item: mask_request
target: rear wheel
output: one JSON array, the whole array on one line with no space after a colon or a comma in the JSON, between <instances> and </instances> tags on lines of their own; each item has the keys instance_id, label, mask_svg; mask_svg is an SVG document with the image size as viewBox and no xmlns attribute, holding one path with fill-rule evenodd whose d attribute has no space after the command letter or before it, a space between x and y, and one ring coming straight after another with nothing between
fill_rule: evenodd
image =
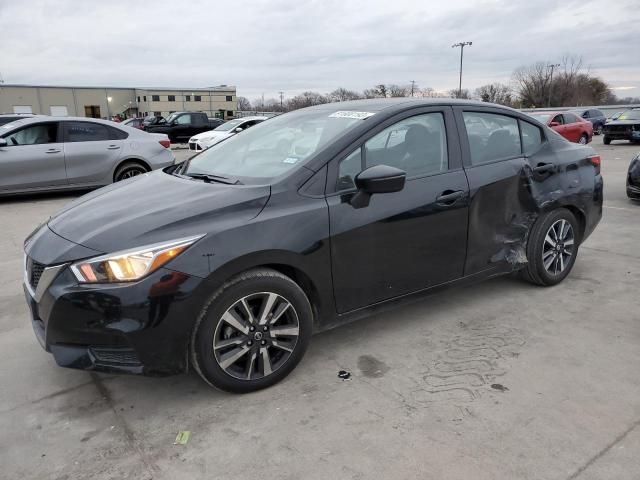
<instances>
[{"instance_id":1,"label":"rear wheel","mask_svg":"<svg viewBox=\"0 0 640 480\"><path fill-rule=\"evenodd\" d=\"M549 286L560 283L570 272L575 262L580 241L578 223L575 217L569 210L562 208L548 213L538 219L531 230L527 247L527 265L522 271L524 278L529 281L538 285Z\"/></svg>"},{"instance_id":2,"label":"rear wheel","mask_svg":"<svg viewBox=\"0 0 640 480\"><path fill-rule=\"evenodd\" d=\"M611 138L605 135L603 138L603 142L605 145L609 145L611 142Z\"/></svg>"},{"instance_id":3,"label":"rear wheel","mask_svg":"<svg viewBox=\"0 0 640 480\"><path fill-rule=\"evenodd\" d=\"M146 167L136 162L124 162L116 171L114 177L114 181L116 182L128 179L145 173L148 171Z\"/></svg>"},{"instance_id":4,"label":"rear wheel","mask_svg":"<svg viewBox=\"0 0 640 480\"><path fill-rule=\"evenodd\" d=\"M586 145L588 142L588 138L587 134L582 134L579 139L578 142L579 144Z\"/></svg>"},{"instance_id":5,"label":"rear wheel","mask_svg":"<svg viewBox=\"0 0 640 480\"><path fill-rule=\"evenodd\" d=\"M212 386L235 393L245 393L268 387L280 381L292 371L302 358L310 341L313 315L310 304L303 290L289 277L270 269L259 269L249 271L235 277L220 288L209 300L199 316L192 338L191 349L192 364L203 379Z\"/></svg>"}]
</instances>

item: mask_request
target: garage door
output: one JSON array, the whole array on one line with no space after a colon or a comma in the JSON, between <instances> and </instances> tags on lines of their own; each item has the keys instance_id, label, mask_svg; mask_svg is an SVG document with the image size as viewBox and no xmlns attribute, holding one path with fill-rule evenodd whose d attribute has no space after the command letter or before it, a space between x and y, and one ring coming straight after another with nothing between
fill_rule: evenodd
<instances>
[{"instance_id":1,"label":"garage door","mask_svg":"<svg viewBox=\"0 0 640 480\"><path fill-rule=\"evenodd\" d=\"M13 113L20 114L29 114L33 113L32 111L32 107L30 106L13 106Z\"/></svg>"},{"instance_id":2,"label":"garage door","mask_svg":"<svg viewBox=\"0 0 640 480\"><path fill-rule=\"evenodd\" d=\"M68 111L67 106L50 106L50 112L51 116L68 116Z\"/></svg>"}]
</instances>

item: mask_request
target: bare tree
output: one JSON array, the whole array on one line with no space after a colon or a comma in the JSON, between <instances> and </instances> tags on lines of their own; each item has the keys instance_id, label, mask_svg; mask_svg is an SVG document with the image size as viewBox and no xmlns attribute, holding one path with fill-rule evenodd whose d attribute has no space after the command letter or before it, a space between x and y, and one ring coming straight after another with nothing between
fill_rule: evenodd
<instances>
[{"instance_id":1,"label":"bare tree","mask_svg":"<svg viewBox=\"0 0 640 480\"><path fill-rule=\"evenodd\" d=\"M470 99L471 97L468 89L464 89L460 90L456 89L451 89L453 90L449 90L448 95L452 98L466 99Z\"/></svg>"},{"instance_id":2,"label":"bare tree","mask_svg":"<svg viewBox=\"0 0 640 480\"><path fill-rule=\"evenodd\" d=\"M332 102L337 102L344 101L361 99L363 97L357 92L353 91L340 87L333 91L328 96Z\"/></svg>"},{"instance_id":3,"label":"bare tree","mask_svg":"<svg viewBox=\"0 0 640 480\"><path fill-rule=\"evenodd\" d=\"M388 91L388 96L393 97L407 97L411 91L411 87L404 86L400 86L395 84L389 84L386 88L387 93Z\"/></svg>"},{"instance_id":4,"label":"bare tree","mask_svg":"<svg viewBox=\"0 0 640 480\"><path fill-rule=\"evenodd\" d=\"M492 83L480 87L475 90L475 95L480 98L483 102L487 102L500 104L508 106L512 106L513 95L509 86L499 83Z\"/></svg>"},{"instance_id":5,"label":"bare tree","mask_svg":"<svg viewBox=\"0 0 640 480\"><path fill-rule=\"evenodd\" d=\"M330 101L328 97L316 92L307 91L288 100L286 106L287 110L294 110L311 106L327 103Z\"/></svg>"},{"instance_id":6,"label":"bare tree","mask_svg":"<svg viewBox=\"0 0 640 480\"><path fill-rule=\"evenodd\" d=\"M238 96L237 99L237 106L238 110L243 111L248 111L252 109L251 103L246 97L242 96Z\"/></svg>"}]
</instances>

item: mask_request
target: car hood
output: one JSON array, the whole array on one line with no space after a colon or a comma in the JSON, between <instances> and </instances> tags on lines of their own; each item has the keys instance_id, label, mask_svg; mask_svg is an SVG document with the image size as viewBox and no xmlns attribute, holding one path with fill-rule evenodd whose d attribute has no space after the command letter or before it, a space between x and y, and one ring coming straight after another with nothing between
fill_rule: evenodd
<instances>
[{"instance_id":1,"label":"car hood","mask_svg":"<svg viewBox=\"0 0 640 480\"><path fill-rule=\"evenodd\" d=\"M189 236L210 233L254 218L262 209L270 196L270 186L227 185L180 178L159 170L97 190L74 201L49 220L48 225L51 230L63 238L91 249L106 253Z\"/></svg>"},{"instance_id":2,"label":"car hood","mask_svg":"<svg viewBox=\"0 0 640 480\"><path fill-rule=\"evenodd\" d=\"M230 132L220 132L208 131L196 135L190 138L195 141L202 141L221 140L227 138L233 134Z\"/></svg>"},{"instance_id":3,"label":"car hood","mask_svg":"<svg viewBox=\"0 0 640 480\"><path fill-rule=\"evenodd\" d=\"M640 119L638 120L618 120L610 121L607 125L615 126L616 125L629 125L640 124Z\"/></svg>"}]
</instances>

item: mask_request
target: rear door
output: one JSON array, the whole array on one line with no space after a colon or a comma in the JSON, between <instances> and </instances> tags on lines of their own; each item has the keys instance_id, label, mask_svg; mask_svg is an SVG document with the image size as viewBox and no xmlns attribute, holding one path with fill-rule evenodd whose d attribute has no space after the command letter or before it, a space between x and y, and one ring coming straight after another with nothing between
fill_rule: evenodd
<instances>
[{"instance_id":1,"label":"rear door","mask_svg":"<svg viewBox=\"0 0 640 480\"><path fill-rule=\"evenodd\" d=\"M65 159L69 183L73 185L84 185L107 184L113 181L112 175L123 149L123 142L127 134L119 129L95 122L81 121L63 121Z\"/></svg>"},{"instance_id":2,"label":"rear door","mask_svg":"<svg viewBox=\"0 0 640 480\"><path fill-rule=\"evenodd\" d=\"M342 313L462 277L466 249L468 189L466 177L461 167L459 145L451 107L439 107L404 113L375 128L350 151L330 162L327 186L331 236L331 255L334 292L338 311ZM407 172L406 184L400 192L372 195L369 205L363 208L354 208L349 202L355 192L354 177L365 168L380 164L391 165Z\"/></svg>"},{"instance_id":3,"label":"rear door","mask_svg":"<svg viewBox=\"0 0 640 480\"><path fill-rule=\"evenodd\" d=\"M0 147L0 191L25 190L41 187L66 185L67 181L64 158L64 146L62 142L59 122L43 122L26 126L2 135L7 142L7 147Z\"/></svg>"},{"instance_id":4,"label":"rear door","mask_svg":"<svg viewBox=\"0 0 640 480\"><path fill-rule=\"evenodd\" d=\"M470 189L469 226L467 255L464 272L466 276L494 270L508 271L526 261L525 247L529 229L537 214L538 208L536 200L543 182L554 181L555 156L547 143L542 130L537 126L499 109L475 107L455 107L456 119L461 130L463 158ZM468 134L464 124L470 125L482 121L490 127L485 131L478 131Z\"/></svg>"},{"instance_id":5,"label":"rear door","mask_svg":"<svg viewBox=\"0 0 640 480\"><path fill-rule=\"evenodd\" d=\"M572 142L578 142L578 141L584 130L583 122L578 116L568 112L561 115L564 119L566 135L566 138ZM586 121L590 121L587 118Z\"/></svg>"}]
</instances>

